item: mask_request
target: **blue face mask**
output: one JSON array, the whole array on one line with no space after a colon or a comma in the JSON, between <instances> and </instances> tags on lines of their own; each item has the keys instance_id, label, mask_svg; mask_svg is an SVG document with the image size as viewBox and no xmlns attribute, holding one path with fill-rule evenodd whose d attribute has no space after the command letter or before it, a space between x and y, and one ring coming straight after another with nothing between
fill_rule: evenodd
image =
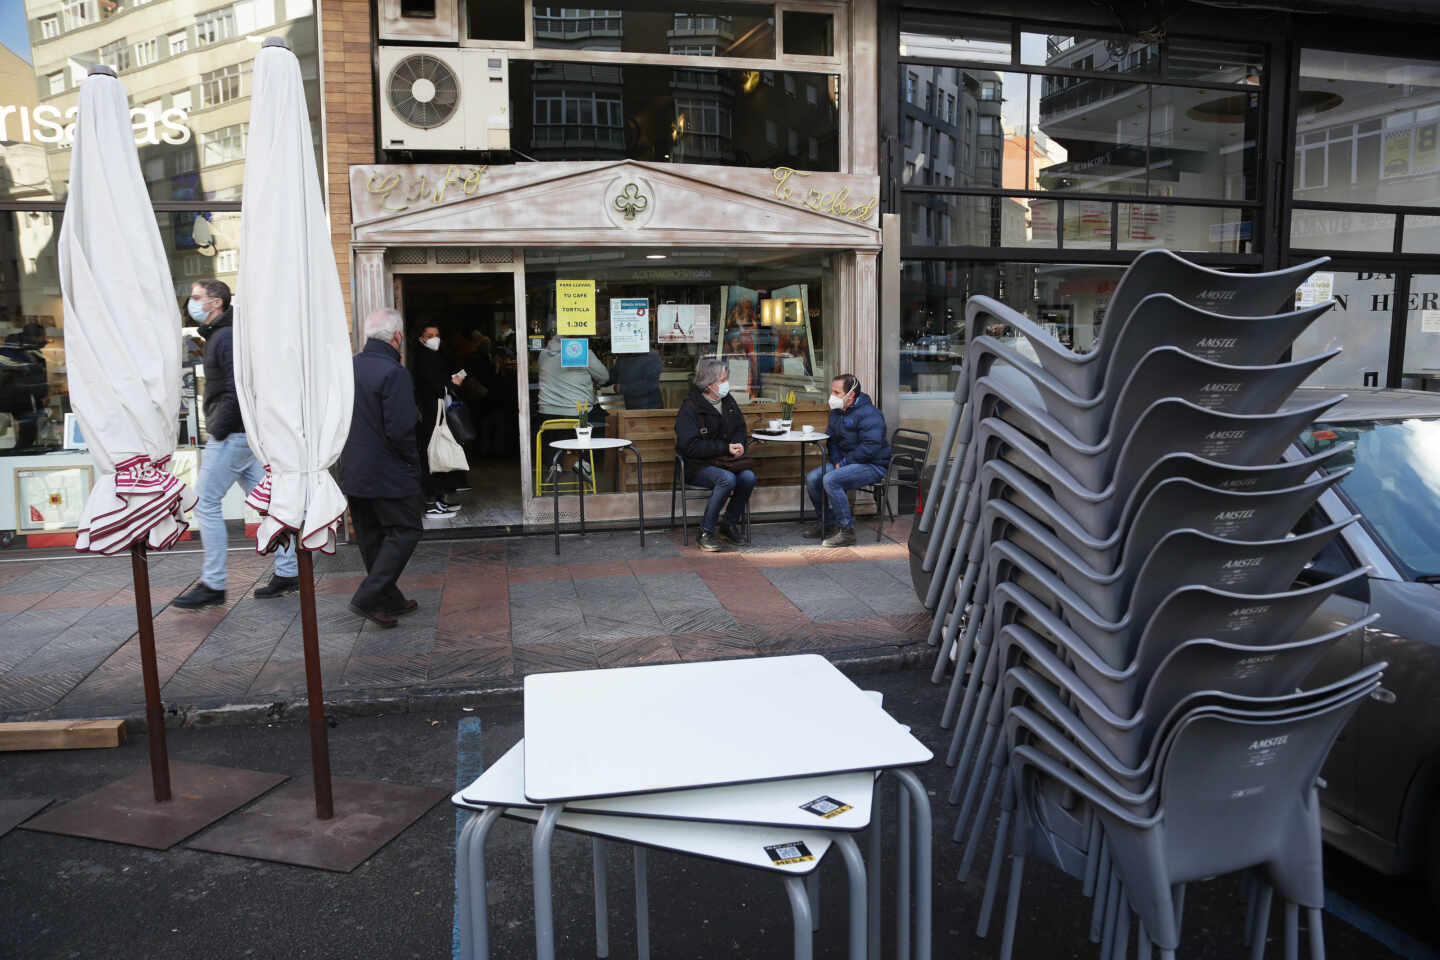
<instances>
[{"instance_id":1,"label":"blue face mask","mask_svg":"<svg viewBox=\"0 0 1440 960\"><path fill-rule=\"evenodd\" d=\"M204 323L207 317L208 313L203 307L200 301L193 299L187 300L187 313L192 320L198 324Z\"/></svg>"},{"instance_id":2,"label":"blue face mask","mask_svg":"<svg viewBox=\"0 0 1440 960\"><path fill-rule=\"evenodd\" d=\"M728 395L730 391L730 385L728 381L726 381L719 384L716 389L717 397L722 399Z\"/></svg>"}]
</instances>

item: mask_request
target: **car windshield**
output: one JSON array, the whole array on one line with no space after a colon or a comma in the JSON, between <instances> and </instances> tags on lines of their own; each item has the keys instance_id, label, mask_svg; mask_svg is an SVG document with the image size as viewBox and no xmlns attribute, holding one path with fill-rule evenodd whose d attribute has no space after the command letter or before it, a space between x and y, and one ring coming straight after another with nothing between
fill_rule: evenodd
<instances>
[{"instance_id":1,"label":"car windshield","mask_svg":"<svg viewBox=\"0 0 1440 960\"><path fill-rule=\"evenodd\" d=\"M1356 445L1352 452L1339 454L1325 464L1331 471L1353 466L1354 470L1338 484L1348 500L1413 578L1440 578L1440 418L1332 424L1318 423L1300 437L1303 445L1313 454L1350 440Z\"/></svg>"}]
</instances>

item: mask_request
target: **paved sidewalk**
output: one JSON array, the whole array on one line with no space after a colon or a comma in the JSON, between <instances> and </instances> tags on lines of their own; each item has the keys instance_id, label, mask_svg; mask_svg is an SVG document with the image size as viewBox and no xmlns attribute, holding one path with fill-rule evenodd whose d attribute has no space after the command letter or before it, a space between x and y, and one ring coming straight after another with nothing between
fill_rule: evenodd
<instances>
[{"instance_id":1,"label":"paved sidewalk","mask_svg":"<svg viewBox=\"0 0 1440 960\"><path fill-rule=\"evenodd\" d=\"M910 587L905 522L891 525L880 544L867 523L854 548L826 550L800 538L798 523L756 524L751 546L714 555L681 545L678 531L652 533L643 552L633 530L564 537L559 558L549 537L421 543L400 584L421 606L395 629L381 630L350 612L347 603L364 570L357 551L349 546L316 561L318 621L327 697L354 701L436 691L508 687L528 673L807 651L847 657L890 657L894 663L923 657L928 619ZM0 564L0 719L136 714L143 703L129 556L109 559L80 557ZM239 550L230 554L228 604L196 613L167 606L197 577L201 558L194 552L153 555L150 566L162 694L167 706L182 711L236 704L287 704L303 697L304 679L298 597L256 600L252 588L269 579L269 559Z\"/></svg>"}]
</instances>

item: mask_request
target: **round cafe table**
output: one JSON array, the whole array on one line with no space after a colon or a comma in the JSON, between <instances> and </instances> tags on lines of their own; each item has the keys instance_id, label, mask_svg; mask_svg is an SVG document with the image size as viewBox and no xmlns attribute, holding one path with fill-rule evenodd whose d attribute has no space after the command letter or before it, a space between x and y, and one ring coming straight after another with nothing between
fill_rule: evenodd
<instances>
[{"instance_id":1,"label":"round cafe table","mask_svg":"<svg viewBox=\"0 0 1440 960\"><path fill-rule=\"evenodd\" d=\"M635 458L637 470L637 495L640 541L643 550L645 542L643 498L644 494L643 467L640 455L629 440L618 438L593 437L587 440L571 439L552 441L547 445L555 451L552 461L553 526L555 553L560 554L559 497L559 462L564 453L581 453L608 450L628 450ZM584 499L585 478L579 474L577 462L578 489L581 535L585 535L585 519Z\"/></svg>"},{"instance_id":2,"label":"round cafe table","mask_svg":"<svg viewBox=\"0 0 1440 960\"><path fill-rule=\"evenodd\" d=\"M752 438L759 441L798 444L801 458L800 509L800 518L802 525L805 519L806 481L806 445L814 443L820 457L821 467L822 495L820 499L820 514L819 519L823 538L827 518L828 498L824 493L823 482L825 467L828 460L826 442L830 435L821 431L804 432L793 429L782 433L753 432Z\"/></svg>"}]
</instances>

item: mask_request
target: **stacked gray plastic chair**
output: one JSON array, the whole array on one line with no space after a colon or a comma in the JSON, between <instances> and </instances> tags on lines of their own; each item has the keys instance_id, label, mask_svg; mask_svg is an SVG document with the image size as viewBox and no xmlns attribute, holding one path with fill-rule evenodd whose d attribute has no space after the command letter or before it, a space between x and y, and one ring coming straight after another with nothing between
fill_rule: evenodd
<instances>
[{"instance_id":1,"label":"stacked gray plastic chair","mask_svg":"<svg viewBox=\"0 0 1440 960\"><path fill-rule=\"evenodd\" d=\"M1039 854L1079 881L1081 894L1094 897L1091 935L1106 960L1128 955L1132 912L1141 955L1173 956L1180 943L1184 883L1221 873L1247 872L1251 894L1246 930L1253 957L1262 957L1273 894L1285 904L1287 956L1296 956L1299 908L1308 911L1312 955L1322 956L1320 843L1314 791L1329 746L1362 697L1375 688L1383 663L1316 689L1304 689L1314 666L1344 635L1369 623L1314 626L1319 605L1362 570L1318 585L1295 587L1299 573L1351 520L1295 534L1297 522L1346 471L1325 468L1336 451L1287 463L1281 457L1302 430L1341 398L1301 405L1291 394L1339 351L1288 359L1292 343L1330 304L1293 311L1294 290L1323 260L1267 274L1231 274L1199 267L1163 250L1138 255L1113 294L1100 338L1088 354L1071 353L1026 317L987 297L967 303L968 346L937 470L910 544L916 592L934 613L930 639L939 649L933 680L952 672L941 725L953 731L946 762L956 767L948 800L959 805L954 840L965 843L959 879L967 881L991 816L998 816L977 933L987 935L1007 853L1012 864L1001 956L1010 956L1025 858ZM1027 338L1036 359L982 331L999 322ZM1226 842L1207 842L1217 828Z\"/></svg>"}]
</instances>

